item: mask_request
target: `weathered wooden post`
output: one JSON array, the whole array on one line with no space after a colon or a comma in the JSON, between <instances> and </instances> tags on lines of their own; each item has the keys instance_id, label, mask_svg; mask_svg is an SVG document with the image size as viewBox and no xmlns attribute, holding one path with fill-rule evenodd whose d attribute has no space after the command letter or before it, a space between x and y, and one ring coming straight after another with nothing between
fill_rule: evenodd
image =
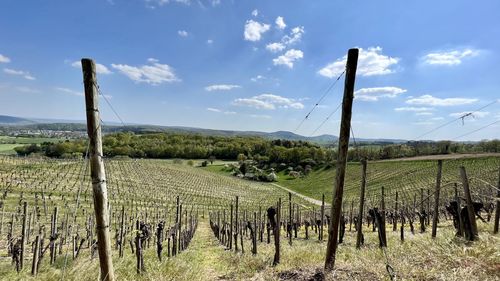
<instances>
[{"instance_id":1,"label":"weathered wooden post","mask_svg":"<svg viewBox=\"0 0 500 281\"><path fill-rule=\"evenodd\" d=\"M322 194L322 203L320 211L320 216L321 216L320 220L319 233L319 240L322 241L323 241L324 222L325 212L325 196L326 195ZM316 224L316 221L314 221L314 224Z\"/></svg>"},{"instance_id":2,"label":"weathered wooden post","mask_svg":"<svg viewBox=\"0 0 500 281\"><path fill-rule=\"evenodd\" d=\"M397 222L398 206L398 191L396 191L395 196L395 209L393 213L393 231L397 231Z\"/></svg>"},{"instance_id":3,"label":"weathered wooden post","mask_svg":"<svg viewBox=\"0 0 500 281\"><path fill-rule=\"evenodd\" d=\"M436 182L436 187L434 196L435 201L434 208L433 220L432 229L432 238L435 238L437 233L437 228L439 205L440 194L441 182L442 166L443 162L442 160L438 160L438 168Z\"/></svg>"},{"instance_id":4,"label":"weathered wooden post","mask_svg":"<svg viewBox=\"0 0 500 281\"><path fill-rule=\"evenodd\" d=\"M496 234L498 233L499 229L500 211L500 168L499 166L499 171L497 187L496 209L495 213L494 224L494 228L493 233Z\"/></svg>"},{"instance_id":5,"label":"weathered wooden post","mask_svg":"<svg viewBox=\"0 0 500 281\"><path fill-rule=\"evenodd\" d=\"M38 234L35 239L35 244L33 254L32 267L31 274L34 276L36 276L38 271L38 262L40 250L39 248L40 246L40 237Z\"/></svg>"},{"instance_id":6,"label":"weathered wooden post","mask_svg":"<svg viewBox=\"0 0 500 281\"><path fill-rule=\"evenodd\" d=\"M287 231L289 238L289 245L292 246L292 221L293 223L292 214L292 195L290 191L289 193L289 217L287 227Z\"/></svg>"},{"instance_id":7,"label":"weathered wooden post","mask_svg":"<svg viewBox=\"0 0 500 281\"><path fill-rule=\"evenodd\" d=\"M463 232L464 228L462 219L461 214L461 208L460 199L458 195L458 192L457 183L454 184L455 196L455 200L457 203L457 207L458 225L458 234L459 236L463 236Z\"/></svg>"},{"instance_id":8,"label":"weathered wooden post","mask_svg":"<svg viewBox=\"0 0 500 281\"><path fill-rule=\"evenodd\" d=\"M233 204L231 204L230 207L230 216L229 233L229 240L228 238L229 250L233 249L232 248L232 244L233 226L233 212L234 212L233 208ZM236 243L235 243L236 245L238 244ZM236 223L237 225L237 222Z\"/></svg>"},{"instance_id":9,"label":"weathered wooden post","mask_svg":"<svg viewBox=\"0 0 500 281\"><path fill-rule=\"evenodd\" d=\"M273 232L275 243L275 253L273 261L274 266L280 263L280 242L281 214L281 198L279 198L276 211L276 223Z\"/></svg>"},{"instance_id":10,"label":"weathered wooden post","mask_svg":"<svg viewBox=\"0 0 500 281\"><path fill-rule=\"evenodd\" d=\"M337 165L335 185L333 191L333 198L331 206L331 217L328 230L328 239L325 262L325 271L332 271L334 266L336 252L338 244L338 231L341 213L342 201L348 149L350 133L350 127L352 112L352 105L354 97L354 88L359 50L355 48L349 50L347 59L346 72L342 110L341 124L339 136Z\"/></svg>"},{"instance_id":11,"label":"weathered wooden post","mask_svg":"<svg viewBox=\"0 0 500 281\"><path fill-rule=\"evenodd\" d=\"M362 176L361 183L360 200L359 211L357 225L357 237L356 248L358 248L359 249L362 243L363 238L362 227L362 222L364 210L365 191L366 181L367 162L365 158L361 160L362 166Z\"/></svg>"},{"instance_id":12,"label":"weathered wooden post","mask_svg":"<svg viewBox=\"0 0 500 281\"><path fill-rule=\"evenodd\" d=\"M120 227L119 240L120 241L119 248L119 257L122 258L124 253L123 251L124 247L124 223L125 211L124 206L122 206L121 217Z\"/></svg>"},{"instance_id":13,"label":"weathered wooden post","mask_svg":"<svg viewBox=\"0 0 500 281\"><path fill-rule=\"evenodd\" d=\"M24 202L23 205L23 220L21 236L21 243L20 262L19 264L21 271L23 268L25 253L26 235L27 235L26 231L27 217L27 202Z\"/></svg>"},{"instance_id":14,"label":"weathered wooden post","mask_svg":"<svg viewBox=\"0 0 500 281\"><path fill-rule=\"evenodd\" d=\"M379 225L378 224L380 236L382 247L387 247L386 228L386 220L385 201L385 190L383 185L381 188L381 219Z\"/></svg>"},{"instance_id":15,"label":"weathered wooden post","mask_svg":"<svg viewBox=\"0 0 500 281\"><path fill-rule=\"evenodd\" d=\"M472 200L469 187L469 184L466 172L465 167L461 166L460 169L460 173L464 190L464 193L467 204L467 206L469 221L472 233L470 240L474 240L478 237L478 233L475 214Z\"/></svg>"},{"instance_id":16,"label":"weathered wooden post","mask_svg":"<svg viewBox=\"0 0 500 281\"><path fill-rule=\"evenodd\" d=\"M90 59L83 59L81 61L83 74L85 94L87 122L87 131L89 138L89 150L92 182L98 242L98 247L101 275L100 280L115 280L114 272L111 253L111 243L109 226L108 203L105 170L103 160L103 156L100 121L98 102L98 94L95 63Z\"/></svg>"},{"instance_id":17,"label":"weathered wooden post","mask_svg":"<svg viewBox=\"0 0 500 281\"><path fill-rule=\"evenodd\" d=\"M236 196L235 207L235 229L234 238L235 244L235 252L239 251L238 250L238 238L239 220L238 216L239 208L239 198L240 197ZM233 239L231 236L230 239Z\"/></svg>"}]
</instances>

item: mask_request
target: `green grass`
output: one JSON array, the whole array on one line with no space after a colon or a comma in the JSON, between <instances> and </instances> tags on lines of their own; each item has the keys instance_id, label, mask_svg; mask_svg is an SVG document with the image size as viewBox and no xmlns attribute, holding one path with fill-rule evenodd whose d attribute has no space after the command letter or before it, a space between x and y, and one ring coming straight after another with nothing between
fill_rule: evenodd
<instances>
[{"instance_id":1,"label":"green grass","mask_svg":"<svg viewBox=\"0 0 500 281\"><path fill-rule=\"evenodd\" d=\"M14 148L17 147L26 145L31 144L40 144L44 142L56 142L63 141L66 139L59 138L55 138L33 137L34 138L26 137L18 137L4 136L0 135L0 154L7 154L5 155L15 154Z\"/></svg>"},{"instance_id":2,"label":"green grass","mask_svg":"<svg viewBox=\"0 0 500 281\"><path fill-rule=\"evenodd\" d=\"M14 150L15 147L22 146L22 144L0 144L0 154L15 154L16 152Z\"/></svg>"}]
</instances>

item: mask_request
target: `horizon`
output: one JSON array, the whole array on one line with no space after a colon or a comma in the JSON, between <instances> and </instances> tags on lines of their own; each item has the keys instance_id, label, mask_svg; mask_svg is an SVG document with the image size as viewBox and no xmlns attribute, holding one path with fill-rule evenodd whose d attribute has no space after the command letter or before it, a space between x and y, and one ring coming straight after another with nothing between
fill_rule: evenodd
<instances>
[{"instance_id":1,"label":"horizon","mask_svg":"<svg viewBox=\"0 0 500 281\"><path fill-rule=\"evenodd\" d=\"M423 140L479 141L485 139L499 139L500 133L499 64L500 20L494 12L500 10L500 3L492 0L477 5L456 1L405 3L386 1L358 4L326 1L308 2L268 1L236 2L219 0L205 1L188 1L143 0L130 2L92 0L85 3L50 2L46 3L4 2L0 6L4 14L0 19L0 35L4 42L0 48L0 114L25 118L77 120L85 120L82 75L79 60L83 57L92 57L96 62L100 88L126 124L199 128L215 130L270 132L285 131L303 136L338 135L340 111L328 118L342 98L344 76L327 94L327 90L341 74L347 50L352 47L360 48L352 124L356 138L413 140L427 132ZM121 122L102 99L100 104L105 122ZM299 125L324 94L325 97L303 124ZM87 10L91 6L93 11L87 16L74 12Z\"/></svg>"}]
</instances>

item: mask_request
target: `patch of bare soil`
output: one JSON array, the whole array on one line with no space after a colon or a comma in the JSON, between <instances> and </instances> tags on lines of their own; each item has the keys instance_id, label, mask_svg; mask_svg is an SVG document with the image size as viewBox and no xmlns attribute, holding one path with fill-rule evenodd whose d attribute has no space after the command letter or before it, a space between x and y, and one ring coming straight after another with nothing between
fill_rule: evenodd
<instances>
[{"instance_id":1,"label":"patch of bare soil","mask_svg":"<svg viewBox=\"0 0 500 281\"><path fill-rule=\"evenodd\" d=\"M378 280L377 276L371 272L365 271L358 271L350 269L340 268L335 269L332 273L325 274L322 269L317 268L315 269L299 269L279 272L278 276L279 280L309 281L318 281L341 280Z\"/></svg>"}]
</instances>

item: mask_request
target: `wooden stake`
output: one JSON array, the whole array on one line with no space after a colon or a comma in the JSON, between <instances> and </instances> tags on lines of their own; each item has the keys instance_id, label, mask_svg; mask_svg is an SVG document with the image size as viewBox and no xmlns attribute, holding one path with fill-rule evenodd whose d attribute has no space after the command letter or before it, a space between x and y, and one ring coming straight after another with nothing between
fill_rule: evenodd
<instances>
[{"instance_id":1,"label":"wooden stake","mask_svg":"<svg viewBox=\"0 0 500 281\"><path fill-rule=\"evenodd\" d=\"M341 124L339 136L338 153L336 177L335 185L333 191L333 198L331 208L331 217L328 230L329 234L325 262L325 271L332 271L334 267L336 253L338 242L338 229L340 220L343 194L344 183L349 142L351 117L352 115L352 105L354 97L354 88L359 50L357 49L350 49L348 52L344 93L342 105L342 111Z\"/></svg>"},{"instance_id":2,"label":"wooden stake","mask_svg":"<svg viewBox=\"0 0 500 281\"><path fill-rule=\"evenodd\" d=\"M477 226L476 222L476 218L474 210L473 203L470 192L468 179L467 176L466 172L465 167L461 166L460 169L460 173L464 190L464 193L467 204L467 207L470 225L472 232L472 236L468 238L471 240L475 240L478 236Z\"/></svg>"},{"instance_id":3,"label":"wooden stake","mask_svg":"<svg viewBox=\"0 0 500 281\"><path fill-rule=\"evenodd\" d=\"M494 222L494 228L493 233L496 234L497 234L499 230L500 212L500 166L499 169L498 179L497 188L497 193L496 208Z\"/></svg>"},{"instance_id":4,"label":"wooden stake","mask_svg":"<svg viewBox=\"0 0 500 281\"><path fill-rule=\"evenodd\" d=\"M100 267L100 280L115 280L114 272L111 253L111 241L109 227L108 202L107 194L106 179L103 156L100 119L98 105L98 94L95 63L90 59L81 59L85 92L87 123L87 131L89 138L89 150L94 203L94 208L96 221Z\"/></svg>"},{"instance_id":5,"label":"wooden stake","mask_svg":"<svg viewBox=\"0 0 500 281\"><path fill-rule=\"evenodd\" d=\"M436 182L436 186L434 198L435 199L433 219L432 230L432 238L435 238L437 233L437 228L439 205L440 194L441 182L442 166L443 162L442 160L438 160L438 168Z\"/></svg>"},{"instance_id":6,"label":"wooden stake","mask_svg":"<svg viewBox=\"0 0 500 281\"><path fill-rule=\"evenodd\" d=\"M360 201L358 218L357 233L357 237L356 248L360 248L363 239L362 226L362 222L364 210L365 191L366 181L367 162L364 158L361 162L362 164L362 178L361 182Z\"/></svg>"}]
</instances>

